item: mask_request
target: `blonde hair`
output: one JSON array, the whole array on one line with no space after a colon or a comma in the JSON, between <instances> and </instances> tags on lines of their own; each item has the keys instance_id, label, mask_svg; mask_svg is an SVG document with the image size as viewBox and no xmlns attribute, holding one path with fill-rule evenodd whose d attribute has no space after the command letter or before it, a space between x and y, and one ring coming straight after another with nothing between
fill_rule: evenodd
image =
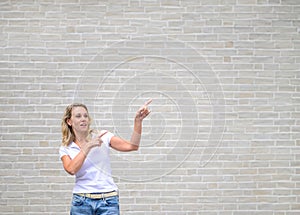
<instances>
[{"instance_id":1,"label":"blonde hair","mask_svg":"<svg viewBox=\"0 0 300 215\"><path fill-rule=\"evenodd\" d=\"M74 107L81 107L85 108L88 114L89 121L89 125L87 126L90 126L91 120L91 118L88 112L86 105L79 103L75 103L66 107L62 120L61 124L62 134L62 145L64 146L68 146L71 142L75 140L75 135L73 130L72 127L68 125L67 121L71 118L72 114L72 111ZM89 128L89 132L90 134L90 130Z\"/></svg>"}]
</instances>

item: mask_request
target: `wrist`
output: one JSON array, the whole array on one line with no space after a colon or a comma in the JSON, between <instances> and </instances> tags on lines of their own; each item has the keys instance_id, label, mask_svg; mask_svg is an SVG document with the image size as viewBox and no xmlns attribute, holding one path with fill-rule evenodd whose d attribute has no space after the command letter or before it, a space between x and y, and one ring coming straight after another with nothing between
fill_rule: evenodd
<instances>
[{"instance_id":1,"label":"wrist","mask_svg":"<svg viewBox=\"0 0 300 215\"><path fill-rule=\"evenodd\" d=\"M87 152L85 150L81 149L80 152L84 155L85 159L87 156Z\"/></svg>"},{"instance_id":2,"label":"wrist","mask_svg":"<svg viewBox=\"0 0 300 215\"><path fill-rule=\"evenodd\" d=\"M135 117L134 122L136 124L142 124L142 119L138 118L140 117Z\"/></svg>"},{"instance_id":3,"label":"wrist","mask_svg":"<svg viewBox=\"0 0 300 215\"><path fill-rule=\"evenodd\" d=\"M138 147L140 143L141 137L141 133L139 132L133 131L133 133L132 133L130 141L131 143L132 144Z\"/></svg>"}]
</instances>

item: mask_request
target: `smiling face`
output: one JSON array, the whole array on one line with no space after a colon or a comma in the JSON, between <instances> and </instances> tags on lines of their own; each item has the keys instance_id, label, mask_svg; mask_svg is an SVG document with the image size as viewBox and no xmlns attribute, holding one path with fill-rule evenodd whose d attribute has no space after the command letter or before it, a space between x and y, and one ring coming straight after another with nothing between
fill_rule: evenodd
<instances>
[{"instance_id":1,"label":"smiling face","mask_svg":"<svg viewBox=\"0 0 300 215\"><path fill-rule=\"evenodd\" d=\"M67 120L68 125L71 126L75 134L84 133L89 131L90 120L88 112L84 107L79 106L77 107L73 107L72 111L71 118Z\"/></svg>"}]
</instances>

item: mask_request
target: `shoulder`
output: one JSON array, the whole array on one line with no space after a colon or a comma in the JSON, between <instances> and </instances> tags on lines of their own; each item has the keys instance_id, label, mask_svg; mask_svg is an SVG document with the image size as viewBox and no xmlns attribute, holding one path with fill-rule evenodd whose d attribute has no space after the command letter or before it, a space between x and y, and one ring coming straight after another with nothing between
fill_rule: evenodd
<instances>
[{"instance_id":1,"label":"shoulder","mask_svg":"<svg viewBox=\"0 0 300 215\"><path fill-rule=\"evenodd\" d=\"M65 155L70 155L70 154L73 149L77 149L79 147L73 142L71 143L67 146L60 146L59 150L60 158L64 156Z\"/></svg>"},{"instance_id":2,"label":"shoulder","mask_svg":"<svg viewBox=\"0 0 300 215\"><path fill-rule=\"evenodd\" d=\"M107 130L100 130L100 135L104 135L101 137L101 140L105 143L109 145L111 140L111 139L114 135L113 133Z\"/></svg>"}]
</instances>

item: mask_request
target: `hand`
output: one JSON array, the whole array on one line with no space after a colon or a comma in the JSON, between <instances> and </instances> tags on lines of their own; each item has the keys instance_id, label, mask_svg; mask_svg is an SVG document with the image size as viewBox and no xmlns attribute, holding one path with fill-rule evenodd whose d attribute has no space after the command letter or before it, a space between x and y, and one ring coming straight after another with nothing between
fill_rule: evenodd
<instances>
[{"instance_id":1,"label":"hand","mask_svg":"<svg viewBox=\"0 0 300 215\"><path fill-rule=\"evenodd\" d=\"M137 112L135 118L136 119L137 119L141 121L149 115L151 111L148 109L148 105L152 102L152 99L149 99Z\"/></svg>"},{"instance_id":2,"label":"hand","mask_svg":"<svg viewBox=\"0 0 300 215\"><path fill-rule=\"evenodd\" d=\"M86 156L87 156L87 155L92 148L96 147L100 147L103 142L101 138L103 136L107 133L107 131L103 133L102 134L98 132L96 133L92 133L91 136L90 140L84 144L81 145L81 148Z\"/></svg>"}]
</instances>

